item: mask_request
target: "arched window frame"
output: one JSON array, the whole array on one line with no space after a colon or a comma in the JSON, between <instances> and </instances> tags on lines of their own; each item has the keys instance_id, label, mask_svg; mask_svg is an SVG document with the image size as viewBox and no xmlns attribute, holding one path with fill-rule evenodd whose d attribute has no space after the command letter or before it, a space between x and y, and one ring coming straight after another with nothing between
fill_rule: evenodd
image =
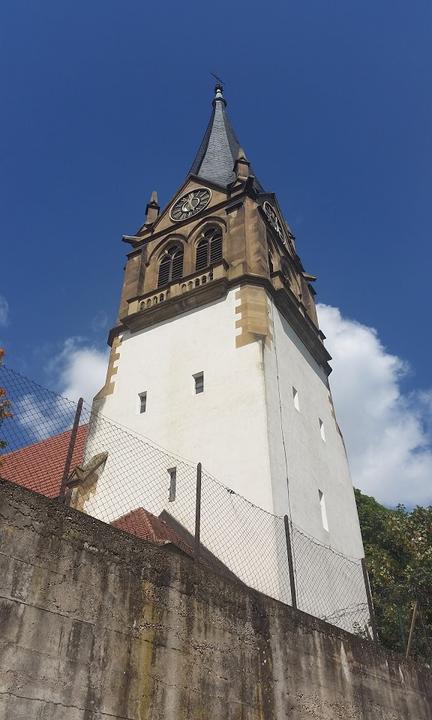
<instances>
[{"instance_id":1,"label":"arched window frame","mask_svg":"<svg viewBox=\"0 0 432 720\"><path fill-rule=\"evenodd\" d=\"M184 252L183 244L178 243L174 243L165 248L159 257L158 274L158 288L168 284L176 280L180 280L183 276Z\"/></svg>"},{"instance_id":2,"label":"arched window frame","mask_svg":"<svg viewBox=\"0 0 432 720\"><path fill-rule=\"evenodd\" d=\"M221 226L217 224L212 224L204 227L201 232L196 243L195 271L200 271L205 269L215 263L220 262L223 258L223 230Z\"/></svg>"}]
</instances>

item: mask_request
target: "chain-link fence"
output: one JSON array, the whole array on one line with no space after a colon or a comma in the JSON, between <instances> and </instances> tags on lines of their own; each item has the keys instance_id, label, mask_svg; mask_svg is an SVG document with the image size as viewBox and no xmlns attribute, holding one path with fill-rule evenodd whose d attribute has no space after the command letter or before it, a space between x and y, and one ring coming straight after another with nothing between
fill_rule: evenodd
<instances>
[{"instance_id":1,"label":"chain-link fence","mask_svg":"<svg viewBox=\"0 0 432 720\"><path fill-rule=\"evenodd\" d=\"M91 405L73 402L43 388L8 368L0 367L0 387L5 388L10 402L10 415L1 424L0 437L6 443L0 458L0 477L54 498L59 498L72 506L120 529L160 545L171 545L219 573L344 629L371 637L370 602L364 567L361 560L349 558L312 538L285 518L263 511L220 483L203 469L175 456L132 431L92 411Z\"/></svg>"}]
</instances>

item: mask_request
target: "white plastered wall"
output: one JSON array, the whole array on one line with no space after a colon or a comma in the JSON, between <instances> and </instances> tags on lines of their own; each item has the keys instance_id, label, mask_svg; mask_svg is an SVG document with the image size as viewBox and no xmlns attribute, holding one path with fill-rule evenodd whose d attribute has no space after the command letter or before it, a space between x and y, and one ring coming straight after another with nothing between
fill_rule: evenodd
<instances>
[{"instance_id":1,"label":"white plastered wall","mask_svg":"<svg viewBox=\"0 0 432 720\"><path fill-rule=\"evenodd\" d=\"M326 373L315 361L269 298L269 310L273 326L273 340L265 344L259 340L236 348L236 288L221 300L133 334L125 333L119 347L114 392L105 398L102 414L146 437L169 451L194 463L201 461L208 472L221 482L263 509L279 515L290 514L293 522L317 539L352 557L361 557L363 553L359 524L344 445L334 416ZM318 491L324 492L329 531L323 528ZM204 393L195 394L194 374L204 372ZM139 395L147 392L146 413L139 413ZM300 410L296 410L293 399L293 387L297 390ZM321 437L319 420L324 423L325 441Z\"/></svg>"},{"instance_id":2,"label":"white plastered wall","mask_svg":"<svg viewBox=\"0 0 432 720\"><path fill-rule=\"evenodd\" d=\"M235 287L221 300L133 334L125 333L119 346L114 392L104 400L103 415L192 463L200 462L216 479L262 509L280 516L288 513L294 524L312 537L355 559L364 556L359 525L344 446L333 413L326 376L268 297L273 337L236 347L238 304ZM190 466L131 441L120 451L118 429L96 428L87 446L88 455L108 450L109 459L95 494L84 509L107 522L141 506L156 514L167 509L192 533L194 522L194 476ZM209 481L203 496L203 543L248 584L283 600L288 600L286 550L280 521L241 504L237 498L220 494L216 486ZM366 601L360 567L337 561L298 533L293 539L301 609L321 615ZM178 467L178 500L168 505L168 466ZM204 393L195 394L194 374L204 372ZM323 528L319 491L324 493L329 531ZM139 413L139 393L147 392L146 412ZM299 411L294 407L292 387L298 391ZM325 442L320 433L319 419L325 424ZM338 622L351 630L349 618Z\"/></svg>"},{"instance_id":3,"label":"white plastered wall","mask_svg":"<svg viewBox=\"0 0 432 720\"><path fill-rule=\"evenodd\" d=\"M317 539L352 557L362 557L363 551L360 530L350 474L344 444L335 419L327 377L278 310L272 305L274 343L265 350L265 370L269 441L275 512L282 515L288 511L288 488L292 520L300 527ZM324 530L321 514L319 490L324 493L329 531ZM294 407L293 388L298 392L299 411ZM320 419L324 426L325 440L323 440L320 429Z\"/></svg>"},{"instance_id":4,"label":"white plastered wall","mask_svg":"<svg viewBox=\"0 0 432 720\"><path fill-rule=\"evenodd\" d=\"M236 348L238 304L235 287L224 299L179 316L172 320L132 334L125 333L118 348L114 392L106 397L101 411L104 417L113 420L115 425L98 418L94 419L87 445L87 461L96 453L108 452L107 464L97 484L96 492L86 502L84 510L110 523L140 506L158 516L165 509L193 534L195 514L195 463L201 461L204 466L202 496L201 541L245 583L286 602L290 601L283 522L269 514L273 511L262 342L254 342ZM168 502L169 470L174 465L177 473L177 490L175 502ZM195 394L194 374L204 372L204 392ZM139 395L142 391L147 393L145 413L139 413ZM130 429L135 435L128 435L118 429L118 424ZM221 487L220 482L235 491L236 495ZM169 450L166 455L153 444ZM216 478L218 483L209 478L208 473ZM282 564L280 556L281 547L284 556Z\"/></svg>"},{"instance_id":5,"label":"white plastered wall","mask_svg":"<svg viewBox=\"0 0 432 720\"><path fill-rule=\"evenodd\" d=\"M360 563L352 562L322 546L328 546L349 558L360 559L364 554L359 523L344 444L335 418L326 374L313 358L271 301L273 325L273 343L265 349L265 380L268 417L269 451L275 514L289 514L294 525L292 536L300 607L310 613L324 616L350 630L360 616L367 620L367 601ZM324 497L326 516L323 523L322 510L322 491ZM293 387L297 392L298 410L293 397ZM323 545L311 542L306 535L316 539ZM324 441L320 427L320 419L324 427Z\"/></svg>"},{"instance_id":6,"label":"white plastered wall","mask_svg":"<svg viewBox=\"0 0 432 720\"><path fill-rule=\"evenodd\" d=\"M268 511L273 510L270 476L265 395L261 343L253 343L236 349L236 288L221 300L133 334L125 333L120 346L114 392L105 399L102 414L132 429L172 452L192 462L202 462L206 469L221 482ZM204 393L195 394L194 374L204 372ZM147 391L146 413L139 414L139 395Z\"/></svg>"}]
</instances>

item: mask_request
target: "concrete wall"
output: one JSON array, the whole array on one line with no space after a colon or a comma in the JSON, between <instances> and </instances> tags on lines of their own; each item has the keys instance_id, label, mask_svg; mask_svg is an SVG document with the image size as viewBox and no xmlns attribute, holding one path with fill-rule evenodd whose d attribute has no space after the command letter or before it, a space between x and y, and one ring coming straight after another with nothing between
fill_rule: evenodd
<instances>
[{"instance_id":1,"label":"concrete wall","mask_svg":"<svg viewBox=\"0 0 432 720\"><path fill-rule=\"evenodd\" d=\"M21 488L2 482L0 486L0 720L156 720L338 720L432 720L432 683L430 673L324 623L195 567L192 561L167 549L157 548Z\"/></svg>"}]
</instances>

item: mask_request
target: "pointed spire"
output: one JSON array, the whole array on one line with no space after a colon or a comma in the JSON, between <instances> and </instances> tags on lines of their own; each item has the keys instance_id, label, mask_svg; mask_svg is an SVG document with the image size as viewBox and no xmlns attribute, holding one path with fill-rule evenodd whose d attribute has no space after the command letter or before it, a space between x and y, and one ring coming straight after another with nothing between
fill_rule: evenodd
<instances>
[{"instance_id":1,"label":"pointed spire","mask_svg":"<svg viewBox=\"0 0 432 720\"><path fill-rule=\"evenodd\" d=\"M151 198L146 207L146 219L145 224L150 225L154 223L157 218L159 214L160 208L158 201L157 191L153 191L151 194Z\"/></svg>"},{"instance_id":2,"label":"pointed spire","mask_svg":"<svg viewBox=\"0 0 432 720\"><path fill-rule=\"evenodd\" d=\"M213 108L212 114L202 142L189 173L223 186L227 186L238 178L237 172L234 168L237 162L241 148L227 114L226 107L227 103L223 94L223 84L218 81L215 87L215 94L212 102ZM262 191L261 185L255 180L254 186L258 191ZM245 170L245 163L241 161L242 174ZM250 169L246 177L254 173ZM244 160L245 160L244 152L242 151Z\"/></svg>"}]
</instances>

